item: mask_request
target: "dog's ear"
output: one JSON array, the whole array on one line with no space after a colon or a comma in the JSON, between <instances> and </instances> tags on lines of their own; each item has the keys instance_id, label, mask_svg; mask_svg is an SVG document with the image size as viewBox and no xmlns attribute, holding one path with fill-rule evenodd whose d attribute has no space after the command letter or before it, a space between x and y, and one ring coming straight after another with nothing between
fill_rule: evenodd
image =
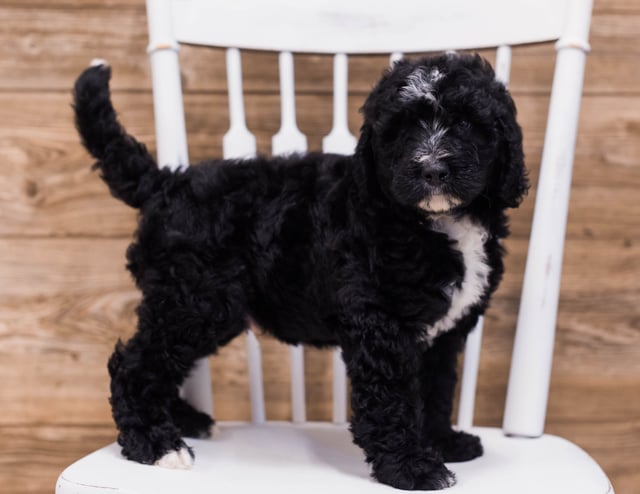
<instances>
[{"instance_id":1,"label":"dog's ear","mask_svg":"<svg viewBox=\"0 0 640 494\"><path fill-rule=\"evenodd\" d=\"M354 165L353 172L358 188L358 189L370 191L375 188L374 184L376 173L376 165L374 157L373 142L373 130L371 125L365 122L361 129L361 133L357 144L354 156Z\"/></svg>"},{"instance_id":2,"label":"dog's ear","mask_svg":"<svg viewBox=\"0 0 640 494\"><path fill-rule=\"evenodd\" d=\"M398 104L402 93L402 89L407 85L406 80L415 69L415 65L404 59L395 62L385 70L381 78L372 89L360 110L364 118L364 125L370 127L370 131L380 135L388 128L403 106Z\"/></svg>"},{"instance_id":3,"label":"dog's ear","mask_svg":"<svg viewBox=\"0 0 640 494\"><path fill-rule=\"evenodd\" d=\"M518 207L529 189L529 182L524 163L524 156L522 142L522 131L516 120L516 106L505 88L500 84L501 99L500 108L498 112L497 129L499 136L499 145L495 176L495 185L498 198L502 201L502 207L508 207L513 208Z\"/></svg>"},{"instance_id":4,"label":"dog's ear","mask_svg":"<svg viewBox=\"0 0 640 494\"><path fill-rule=\"evenodd\" d=\"M373 131L371 125L365 122L361 128L361 132L356 147L355 152L355 156L368 162L370 162L373 154L372 144L372 135Z\"/></svg>"}]
</instances>

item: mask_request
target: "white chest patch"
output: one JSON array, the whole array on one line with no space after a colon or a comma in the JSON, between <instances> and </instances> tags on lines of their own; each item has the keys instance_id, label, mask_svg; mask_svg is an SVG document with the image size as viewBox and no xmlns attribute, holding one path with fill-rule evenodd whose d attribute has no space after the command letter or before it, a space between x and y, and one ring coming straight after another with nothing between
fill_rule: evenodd
<instances>
[{"instance_id":1,"label":"white chest patch","mask_svg":"<svg viewBox=\"0 0 640 494\"><path fill-rule=\"evenodd\" d=\"M489 234L484 228L473 223L468 217L454 218L447 216L442 216L434 221L433 229L446 234L454 242L453 247L462 254L465 270L464 277L460 286L452 287L451 296L451 304L448 311L440 320L426 328L424 338L430 346L437 336L453 328L458 320L467 314L469 310L474 304L478 303L488 287L490 268L486 261L486 255L484 246Z\"/></svg>"}]
</instances>

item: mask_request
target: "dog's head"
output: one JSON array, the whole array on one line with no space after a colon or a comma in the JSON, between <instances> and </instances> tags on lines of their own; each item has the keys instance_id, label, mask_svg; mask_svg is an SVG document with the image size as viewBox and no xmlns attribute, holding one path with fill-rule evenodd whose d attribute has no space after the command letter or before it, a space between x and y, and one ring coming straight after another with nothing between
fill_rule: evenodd
<instances>
[{"instance_id":1,"label":"dog's head","mask_svg":"<svg viewBox=\"0 0 640 494\"><path fill-rule=\"evenodd\" d=\"M465 55L452 53L413 61L402 60L393 65L376 85L363 106L364 122L356 155L375 177L384 193L400 204L419 208L428 213L447 213L469 205L479 198L485 198L492 207L517 207L529 187L523 159L521 130L516 121L515 105L504 85L496 80L490 64L477 55Z\"/></svg>"}]
</instances>

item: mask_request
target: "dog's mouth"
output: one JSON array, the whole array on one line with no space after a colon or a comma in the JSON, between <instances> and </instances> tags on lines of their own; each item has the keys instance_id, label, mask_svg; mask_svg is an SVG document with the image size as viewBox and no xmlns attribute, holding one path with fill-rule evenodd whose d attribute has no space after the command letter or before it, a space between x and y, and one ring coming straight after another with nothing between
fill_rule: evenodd
<instances>
[{"instance_id":1,"label":"dog's mouth","mask_svg":"<svg viewBox=\"0 0 640 494\"><path fill-rule=\"evenodd\" d=\"M433 194L419 202L418 207L424 211L433 214L446 214L462 204L462 202L459 198L443 193L436 193L438 194Z\"/></svg>"}]
</instances>

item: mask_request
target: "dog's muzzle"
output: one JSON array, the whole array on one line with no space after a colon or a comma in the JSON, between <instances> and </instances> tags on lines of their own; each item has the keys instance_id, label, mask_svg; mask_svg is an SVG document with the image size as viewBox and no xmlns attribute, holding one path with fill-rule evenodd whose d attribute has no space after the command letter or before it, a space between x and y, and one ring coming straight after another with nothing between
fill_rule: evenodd
<instances>
[{"instance_id":1,"label":"dog's muzzle","mask_svg":"<svg viewBox=\"0 0 640 494\"><path fill-rule=\"evenodd\" d=\"M438 214L444 214L449 212L456 207L462 204L461 200L448 194L442 193L436 193L426 198L419 202L418 207L427 212Z\"/></svg>"},{"instance_id":2,"label":"dog's muzzle","mask_svg":"<svg viewBox=\"0 0 640 494\"><path fill-rule=\"evenodd\" d=\"M420 202L418 206L425 211L432 213L442 214L448 212L461 204L461 200L451 195L447 191L447 186L451 179L451 175L449 167L443 160L433 159L429 156L421 160L422 171L422 175L427 187L428 196Z\"/></svg>"},{"instance_id":3,"label":"dog's muzzle","mask_svg":"<svg viewBox=\"0 0 640 494\"><path fill-rule=\"evenodd\" d=\"M430 188L437 188L443 186L448 182L450 175L449 167L443 162L438 160L427 160L423 165L423 176Z\"/></svg>"}]
</instances>

